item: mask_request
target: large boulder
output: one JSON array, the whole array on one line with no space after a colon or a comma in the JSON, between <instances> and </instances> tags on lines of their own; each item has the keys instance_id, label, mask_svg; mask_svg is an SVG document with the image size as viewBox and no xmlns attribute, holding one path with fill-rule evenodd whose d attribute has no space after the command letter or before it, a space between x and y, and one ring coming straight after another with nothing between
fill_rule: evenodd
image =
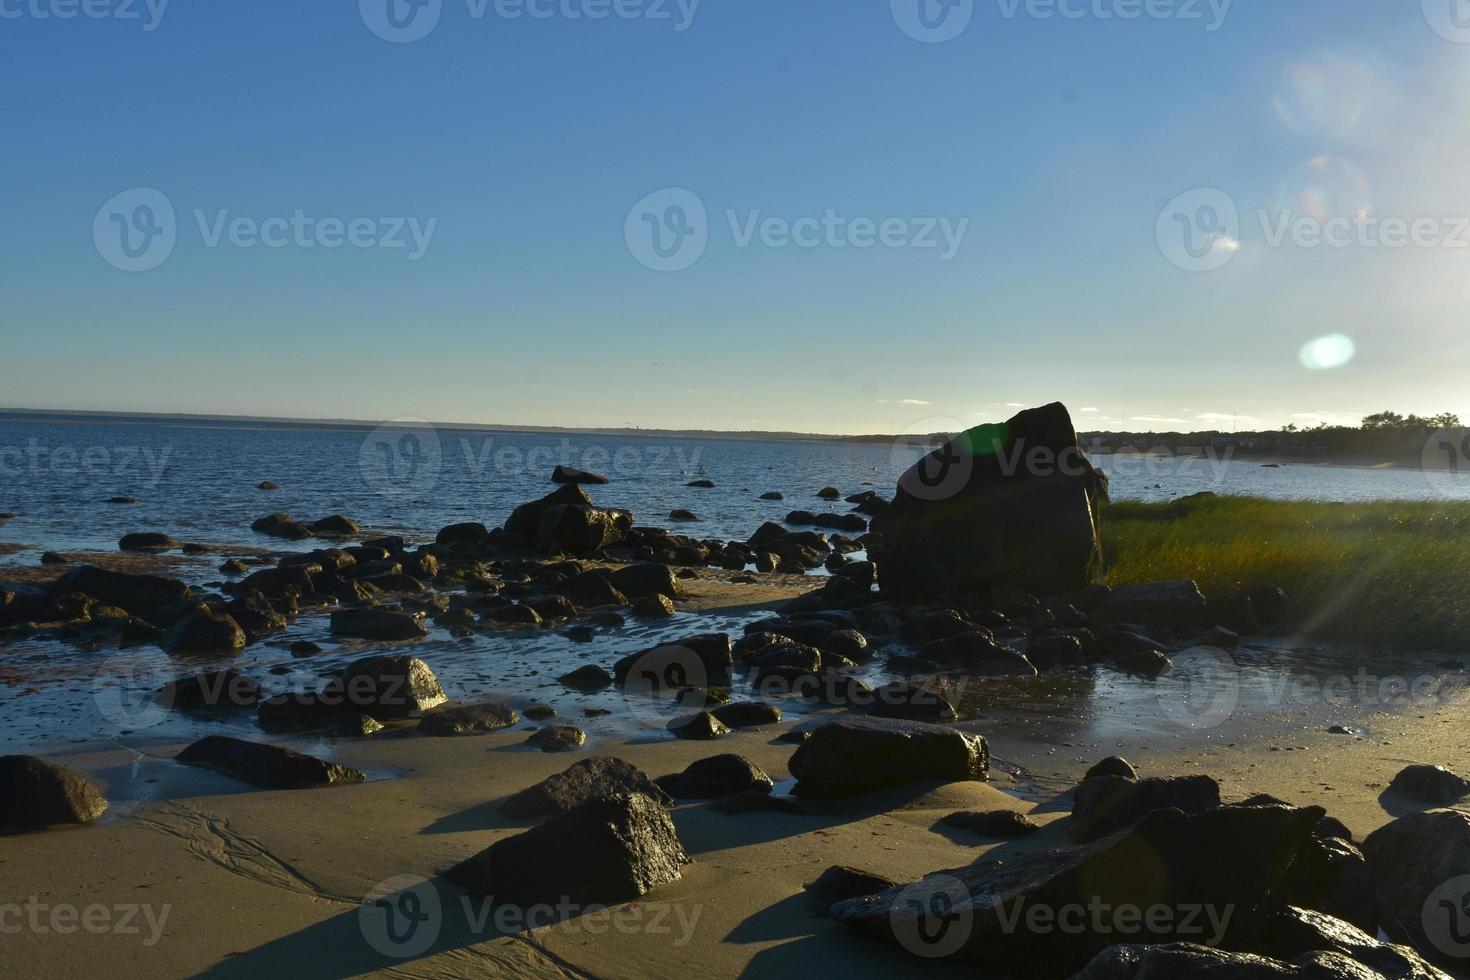
<instances>
[{"instance_id":1,"label":"large boulder","mask_svg":"<svg viewBox=\"0 0 1470 980\"><path fill-rule=\"evenodd\" d=\"M605 904L634 900L659 885L679 879L681 866L690 862L666 808L642 793L594 797L537 827L500 841L447 871L447 879L469 890L493 896L496 902L520 905L572 903L576 905Z\"/></svg>"},{"instance_id":2,"label":"large boulder","mask_svg":"<svg viewBox=\"0 0 1470 980\"><path fill-rule=\"evenodd\" d=\"M726 687L732 683L733 654L731 640L727 633L695 635L620 658L614 665L614 676L618 684L645 687L662 692L675 691L688 687Z\"/></svg>"},{"instance_id":3,"label":"large boulder","mask_svg":"<svg viewBox=\"0 0 1470 980\"><path fill-rule=\"evenodd\" d=\"M1417 802L1439 806L1452 804L1470 794L1470 782L1444 766L1421 764L1415 764L1405 768L1398 773L1390 784L1389 789Z\"/></svg>"},{"instance_id":4,"label":"large boulder","mask_svg":"<svg viewBox=\"0 0 1470 980\"><path fill-rule=\"evenodd\" d=\"M577 505L551 507L542 512L533 537L533 546L542 551L576 554L591 554L622 541L633 524L630 512Z\"/></svg>"},{"instance_id":5,"label":"large boulder","mask_svg":"<svg viewBox=\"0 0 1470 980\"><path fill-rule=\"evenodd\" d=\"M679 596L679 590L672 570L667 564L651 563L633 564L619 568L609 573L608 577L614 587L629 597L634 598L660 594L673 598Z\"/></svg>"},{"instance_id":6,"label":"large boulder","mask_svg":"<svg viewBox=\"0 0 1470 980\"><path fill-rule=\"evenodd\" d=\"M457 737L487 734L513 726L520 721L518 713L507 705L492 702L438 709L427 714L420 720L418 730L427 735L437 737Z\"/></svg>"},{"instance_id":7,"label":"large boulder","mask_svg":"<svg viewBox=\"0 0 1470 980\"><path fill-rule=\"evenodd\" d=\"M1455 969L1470 967L1470 815L1457 810L1436 810L1405 815L1370 834L1362 844L1378 902L1379 924L1393 941L1410 944L1434 961Z\"/></svg>"},{"instance_id":8,"label":"large boulder","mask_svg":"<svg viewBox=\"0 0 1470 980\"><path fill-rule=\"evenodd\" d=\"M917 780L985 780L989 766L989 751L984 737L927 723L867 717L843 717L817 728L793 755L788 768L798 781L794 793L812 796L836 796L863 793Z\"/></svg>"},{"instance_id":9,"label":"large boulder","mask_svg":"<svg viewBox=\"0 0 1470 980\"><path fill-rule=\"evenodd\" d=\"M0 756L0 829L36 829L53 825L90 823L98 818L108 807L106 800L88 780L76 773L36 757L20 755Z\"/></svg>"},{"instance_id":10,"label":"large boulder","mask_svg":"<svg viewBox=\"0 0 1470 980\"><path fill-rule=\"evenodd\" d=\"M1319 951L1344 956L1375 971L1374 975L1403 980L1451 980L1448 976L1431 965L1410 948L1379 941L1373 935L1342 919L1317 911L1291 906L1273 916L1268 922L1266 935L1258 950L1281 960L1300 962L1302 957ZM1355 979L1360 974L1347 974Z\"/></svg>"},{"instance_id":11,"label":"large boulder","mask_svg":"<svg viewBox=\"0 0 1470 980\"><path fill-rule=\"evenodd\" d=\"M181 581L152 575L135 575L111 571L89 565L73 569L57 580L53 591L58 594L82 593L109 605L119 607L136 616L151 618L189 598L191 593L188 587Z\"/></svg>"},{"instance_id":12,"label":"large boulder","mask_svg":"<svg viewBox=\"0 0 1470 980\"><path fill-rule=\"evenodd\" d=\"M979 972L1043 980L1072 976L1111 945L1138 941L1142 933L1153 943L1192 942L1247 950L1264 934L1270 916L1283 906L1277 895L1299 851L1324 813L1318 807L1223 807L1192 816L1174 809L1152 812L1131 829L1084 847L1006 857L934 874L917 883L833 905L831 917L896 940L916 954L975 960ZM1165 978L1200 974L1160 972L1112 975Z\"/></svg>"},{"instance_id":13,"label":"large boulder","mask_svg":"<svg viewBox=\"0 0 1470 980\"><path fill-rule=\"evenodd\" d=\"M581 760L559 773L507 799L501 806L502 812L515 819L530 819L564 812L593 797L635 793L642 793L665 807L673 802L645 773L623 760L606 757L592 757Z\"/></svg>"},{"instance_id":14,"label":"large boulder","mask_svg":"<svg viewBox=\"0 0 1470 980\"><path fill-rule=\"evenodd\" d=\"M530 538L534 536L543 513L552 507L563 506L576 506L593 507L593 502L578 484L566 484L549 494L537 500L517 506L504 524L506 530Z\"/></svg>"},{"instance_id":15,"label":"large boulder","mask_svg":"<svg viewBox=\"0 0 1470 980\"><path fill-rule=\"evenodd\" d=\"M1005 423L981 425L962 433L918 461L900 477L894 499L877 523L883 544L878 570L882 589L902 599L928 600L941 595L986 594L995 586L1016 586L1036 594L1053 594L1080 588L1092 582L1101 564L1098 505L1106 495L1106 476L1094 469L1080 447L1067 409L1058 402L1022 412Z\"/></svg>"},{"instance_id":16,"label":"large boulder","mask_svg":"<svg viewBox=\"0 0 1470 980\"><path fill-rule=\"evenodd\" d=\"M272 788L288 788L364 781L364 774L352 768L299 753L285 747L220 736L208 736L186 747L175 759L180 763L213 769L257 785Z\"/></svg>"}]
</instances>

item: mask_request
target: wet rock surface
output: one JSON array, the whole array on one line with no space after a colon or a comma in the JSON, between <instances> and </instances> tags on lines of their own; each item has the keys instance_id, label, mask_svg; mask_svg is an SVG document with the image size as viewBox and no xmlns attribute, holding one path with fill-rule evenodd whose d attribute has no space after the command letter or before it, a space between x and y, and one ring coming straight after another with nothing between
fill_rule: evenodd
<instances>
[{"instance_id":1,"label":"wet rock surface","mask_svg":"<svg viewBox=\"0 0 1470 980\"><path fill-rule=\"evenodd\" d=\"M319 785L360 782L365 779L364 773L352 768L299 753L285 747L220 736L209 736L192 744L178 754L177 761L184 764L209 768L260 786L270 788L295 788Z\"/></svg>"},{"instance_id":2,"label":"wet rock surface","mask_svg":"<svg viewBox=\"0 0 1470 980\"><path fill-rule=\"evenodd\" d=\"M0 830L33 830L56 825L92 823L108 809L107 801L92 783L78 773L33 756L0 755Z\"/></svg>"}]
</instances>

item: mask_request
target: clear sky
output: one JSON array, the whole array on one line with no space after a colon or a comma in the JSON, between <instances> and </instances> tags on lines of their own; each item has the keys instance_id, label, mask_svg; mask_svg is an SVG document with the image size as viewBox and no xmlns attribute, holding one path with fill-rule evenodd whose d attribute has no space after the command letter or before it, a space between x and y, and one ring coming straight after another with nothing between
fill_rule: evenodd
<instances>
[{"instance_id":1,"label":"clear sky","mask_svg":"<svg viewBox=\"0 0 1470 980\"><path fill-rule=\"evenodd\" d=\"M554 424L862 432L929 431L1003 417L1017 406L1064 399L1086 427L1199 428L1352 420L1378 409L1469 414L1470 292L1470 94L1470 2L1442 0L1058 0L745 0L450 0L207 0L1 0L0 406ZM1312 239L1310 222L1352 221L1342 248ZM1419 230L1394 248L1393 218Z\"/></svg>"}]
</instances>

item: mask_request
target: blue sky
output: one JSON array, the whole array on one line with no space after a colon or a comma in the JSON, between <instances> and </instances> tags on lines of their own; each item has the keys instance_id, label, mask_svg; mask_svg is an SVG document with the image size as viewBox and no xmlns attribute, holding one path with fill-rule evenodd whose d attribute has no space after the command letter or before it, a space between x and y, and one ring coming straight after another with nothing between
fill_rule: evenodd
<instances>
[{"instance_id":1,"label":"blue sky","mask_svg":"<svg viewBox=\"0 0 1470 980\"><path fill-rule=\"evenodd\" d=\"M102 17L59 18L75 0L0 0L0 78L5 82L0 249L5 406L522 423L863 432L932 430L1007 416L1016 406L1063 399L1086 426L1172 429L1353 419L1379 409L1470 414L1464 378L1470 276L1457 218L1470 212L1470 32L1448 18L1453 0L1153 1L1155 16L1119 17L1143 0L1063 0L1065 18L1043 0L971 0L968 27L943 44L910 35L916 0L684 0L620 0L625 16L587 17L611 0L538 0L545 18L444 0L432 32L408 43L384 41L386 1L186 0L89 1ZM667 188L686 189L705 211L702 252L677 272L651 269L624 232L667 222ZM157 190L174 210L172 252L147 271L122 271L117 236L138 218L138 188ZM1269 241L1282 214L1318 222L1350 215L1354 239L1345 248L1313 244L1308 229ZM1362 226L1394 218L1435 222L1406 247L1364 244ZM1305 367L1302 346L1329 334L1351 338L1351 361ZM1227 197L1240 219L1209 227L1198 188ZM1194 259L1167 238L1175 212L1199 225ZM791 244L771 218L811 230L827 215L842 230ZM322 246L359 218L360 243L404 241L406 248ZM310 230L251 247L254 233L281 231L298 211ZM893 244L871 242L885 221Z\"/></svg>"}]
</instances>

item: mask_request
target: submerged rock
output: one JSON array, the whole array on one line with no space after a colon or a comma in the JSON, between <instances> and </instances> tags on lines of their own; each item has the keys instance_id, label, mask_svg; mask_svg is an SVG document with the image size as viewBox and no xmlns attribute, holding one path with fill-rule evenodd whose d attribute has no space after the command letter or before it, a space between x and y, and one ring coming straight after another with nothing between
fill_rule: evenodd
<instances>
[{"instance_id":1,"label":"submerged rock","mask_svg":"<svg viewBox=\"0 0 1470 980\"><path fill-rule=\"evenodd\" d=\"M795 792L803 796L844 795L867 792L915 780L985 780L989 766L989 753L984 737L948 728L916 722L851 716L832 721L816 729L794 754L788 768L798 780Z\"/></svg>"},{"instance_id":2,"label":"submerged rock","mask_svg":"<svg viewBox=\"0 0 1470 980\"><path fill-rule=\"evenodd\" d=\"M520 905L569 903L576 904L603 904L633 900L651 891L655 886L679 879L681 866L690 862L665 807L640 793L595 797L526 832L499 841L477 855L451 868L445 875L451 881L470 890L492 896L498 902Z\"/></svg>"},{"instance_id":3,"label":"submerged rock","mask_svg":"<svg viewBox=\"0 0 1470 980\"><path fill-rule=\"evenodd\" d=\"M310 528L284 514L274 514L254 521L250 528L257 533L287 540L303 540L314 536Z\"/></svg>"},{"instance_id":4,"label":"submerged rock","mask_svg":"<svg viewBox=\"0 0 1470 980\"><path fill-rule=\"evenodd\" d=\"M288 748L222 736L208 736L186 747L175 759L180 763L209 768L260 786L275 788L288 788L364 781L365 777L361 771L296 752Z\"/></svg>"},{"instance_id":5,"label":"submerged rock","mask_svg":"<svg viewBox=\"0 0 1470 980\"><path fill-rule=\"evenodd\" d=\"M564 465L558 465L554 468L551 478L552 483L569 484L607 485L610 481L605 476Z\"/></svg>"},{"instance_id":6,"label":"submerged rock","mask_svg":"<svg viewBox=\"0 0 1470 980\"><path fill-rule=\"evenodd\" d=\"M151 552L170 550L179 546L178 542L166 534L151 532L142 532L125 535L119 542L120 550L128 551Z\"/></svg>"},{"instance_id":7,"label":"submerged rock","mask_svg":"<svg viewBox=\"0 0 1470 980\"><path fill-rule=\"evenodd\" d=\"M0 829L32 830L54 825L91 823L107 810L108 804L100 792L83 776L42 759L23 755L0 756Z\"/></svg>"},{"instance_id":8,"label":"submerged rock","mask_svg":"<svg viewBox=\"0 0 1470 980\"><path fill-rule=\"evenodd\" d=\"M645 773L623 760L607 757L592 757L580 760L564 771L510 797L499 807L504 814L517 819L528 819L564 812L593 797L640 792L664 807L673 802Z\"/></svg>"}]
</instances>

